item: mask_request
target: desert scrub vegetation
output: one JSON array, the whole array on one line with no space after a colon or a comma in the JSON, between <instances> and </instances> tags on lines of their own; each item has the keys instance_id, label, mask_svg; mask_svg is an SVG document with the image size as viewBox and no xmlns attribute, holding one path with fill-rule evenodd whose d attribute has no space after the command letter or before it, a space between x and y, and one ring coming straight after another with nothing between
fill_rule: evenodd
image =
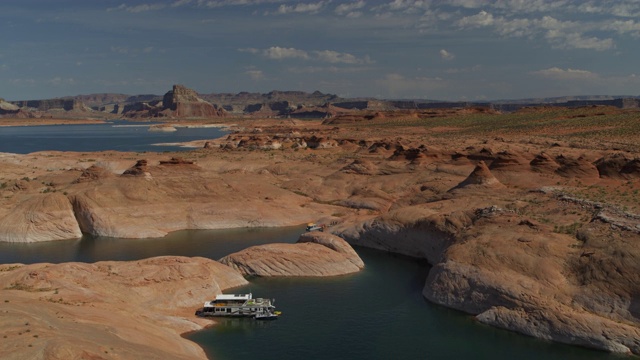
<instances>
[{"instance_id":1,"label":"desert scrub vegetation","mask_svg":"<svg viewBox=\"0 0 640 360\"><path fill-rule=\"evenodd\" d=\"M442 137L469 135L483 135L487 136L504 135L532 135L548 137L559 140L581 142L587 139L617 142L626 147L640 148L640 112L636 110L628 110L605 107L586 107L582 108L548 108L526 109L517 112L496 114L485 113L458 114L429 117L404 116L383 118L354 124L353 126L362 127L394 128L399 127L423 127L429 129L435 129L431 136Z\"/></svg>"}]
</instances>

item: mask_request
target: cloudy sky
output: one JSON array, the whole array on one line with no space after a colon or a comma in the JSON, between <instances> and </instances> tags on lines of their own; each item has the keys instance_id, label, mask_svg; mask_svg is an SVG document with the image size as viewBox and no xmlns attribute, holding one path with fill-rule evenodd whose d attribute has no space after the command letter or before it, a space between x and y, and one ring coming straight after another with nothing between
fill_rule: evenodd
<instances>
[{"instance_id":1,"label":"cloudy sky","mask_svg":"<svg viewBox=\"0 0 640 360\"><path fill-rule=\"evenodd\" d=\"M316 0L298 2L279 0L1 0L0 5L0 97L10 100L38 99L90 93L163 94L174 84L183 84L201 93L285 90L321 91L348 97L409 98L452 100L507 99L572 95L640 95L640 0L590 1L557 0L454 0L450 1L420 0L366 1Z\"/></svg>"}]
</instances>

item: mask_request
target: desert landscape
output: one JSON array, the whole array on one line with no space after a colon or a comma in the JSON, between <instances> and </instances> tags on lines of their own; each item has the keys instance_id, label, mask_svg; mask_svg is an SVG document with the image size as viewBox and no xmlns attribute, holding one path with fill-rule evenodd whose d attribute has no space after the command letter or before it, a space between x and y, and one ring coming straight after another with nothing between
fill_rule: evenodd
<instances>
[{"instance_id":1,"label":"desert landscape","mask_svg":"<svg viewBox=\"0 0 640 360\"><path fill-rule=\"evenodd\" d=\"M320 118L296 118L294 110L282 115L267 104L254 114L234 114L221 104L213 105L185 87L175 87L160 103L134 111L132 118L160 121L168 126L191 124L226 126L230 132L222 138L190 143L194 150L177 153L134 153L110 151L87 153L49 151L27 154L0 153L0 241L22 243L79 238L84 234L124 238L161 237L176 230L290 226L313 222L327 225L326 232L302 235L298 245L270 244L231 255L220 262L206 258L164 257L127 262L0 265L0 292L3 303L0 327L4 336L0 353L6 359L41 358L206 358L205 352L179 334L201 329L211 322L193 316L193 310L212 295L247 283L243 276L331 276L356 272L365 266L350 246L366 247L426 260L431 266L422 294L429 301L470 314L480 322L538 338L613 352L640 355L640 112L637 107L591 104L584 106L524 106L511 111L476 104L423 109L380 108L380 103L348 109L326 104ZM123 115L93 110L28 110L23 107L6 111L1 125L104 121Z\"/></svg>"}]
</instances>

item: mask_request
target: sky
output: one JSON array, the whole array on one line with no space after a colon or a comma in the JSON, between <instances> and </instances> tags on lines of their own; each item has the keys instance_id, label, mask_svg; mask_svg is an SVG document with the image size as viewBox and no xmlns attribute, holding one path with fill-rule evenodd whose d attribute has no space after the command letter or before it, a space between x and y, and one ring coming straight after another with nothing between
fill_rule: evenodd
<instances>
[{"instance_id":1,"label":"sky","mask_svg":"<svg viewBox=\"0 0 640 360\"><path fill-rule=\"evenodd\" d=\"M640 0L590 1L557 0L463 0L441 1L430 0L354 1L326 0L294 1L272 0L1 0L0 8L0 97L9 100L42 99L93 93L164 94L175 84L182 84L201 93L268 92L274 90L320 91L346 97L374 97L384 99L430 99L452 101L473 101L585 95L640 95Z\"/></svg>"}]
</instances>

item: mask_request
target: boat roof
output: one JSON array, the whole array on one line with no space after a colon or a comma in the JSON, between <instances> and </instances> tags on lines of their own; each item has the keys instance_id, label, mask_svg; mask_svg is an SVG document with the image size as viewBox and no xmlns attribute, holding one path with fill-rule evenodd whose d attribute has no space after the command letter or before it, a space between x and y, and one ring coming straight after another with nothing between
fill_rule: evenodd
<instances>
[{"instance_id":1,"label":"boat roof","mask_svg":"<svg viewBox=\"0 0 640 360\"><path fill-rule=\"evenodd\" d=\"M221 294L216 296L216 300L248 300L252 298L252 294L250 293L248 294Z\"/></svg>"}]
</instances>

